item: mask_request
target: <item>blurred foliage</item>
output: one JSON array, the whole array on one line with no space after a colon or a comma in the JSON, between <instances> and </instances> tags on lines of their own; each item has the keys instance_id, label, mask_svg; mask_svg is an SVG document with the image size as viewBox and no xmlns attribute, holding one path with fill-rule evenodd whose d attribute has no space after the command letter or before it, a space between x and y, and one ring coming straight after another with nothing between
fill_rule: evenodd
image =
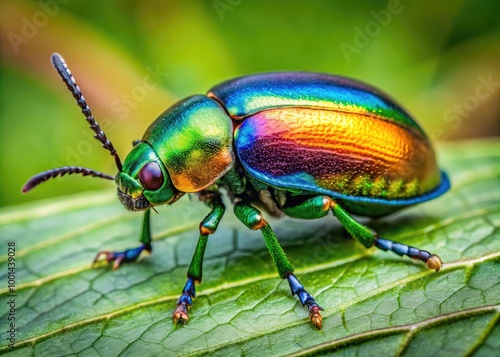
<instances>
[{"instance_id":1,"label":"blurred foliage","mask_svg":"<svg viewBox=\"0 0 500 357\"><path fill-rule=\"evenodd\" d=\"M303 70L342 74L376 85L394 96L416 116L434 140L499 135L500 36L499 3L495 1L367 1L363 2L230 0L201 1L123 1L1 0L0 120L1 174L0 204L4 206L51 196L109 186L103 181L77 177L61 179L43 186L26 196L20 195L20 187L33 174L60 165L82 165L112 173L116 170L107 152L99 149L73 100L49 63L50 53L57 51L65 57L98 120L112 120L107 133L123 157L130 149L132 140L140 138L147 127L157 116L175 101L191 94L206 92L210 87L228 78L257 72L280 70ZM153 78L154 88L145 85L145 78Z\"/></svg>"}]
</instances>

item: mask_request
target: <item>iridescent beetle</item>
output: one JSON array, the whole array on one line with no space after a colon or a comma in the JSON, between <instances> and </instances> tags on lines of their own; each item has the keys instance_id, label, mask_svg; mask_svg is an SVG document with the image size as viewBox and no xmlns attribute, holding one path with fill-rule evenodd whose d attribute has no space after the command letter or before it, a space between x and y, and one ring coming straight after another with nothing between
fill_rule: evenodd
<instances>
[{"instance_id":1,"label":"iridescent beetle","mask_svg":"<svg viewBox=\"0 0 500 357\"><path fill-rule=\"evenodd\" d=\"M321 308L293 273L293 268L261 212L252 205L258 203L271 215L311 219L323 217L331 210L348 232L367 247L373 246L426 262L429 268L438 271L443 264L439 257L426 251L379 237L374 231L356 221L350 214L373 217L386 215L406 207L438 197L447 191L450 185L447 175L438 169L434 151L426 135L412 117L389 97L373 87L343 77L303 72L282 72L246 76L227 81L212 88L207 95L196 95L180 101L167 110L148 128L141 141L134 146L122 165L116 150L96 122L81 92L60 54L52 54L52 63L74 96L96 137L115 159L119 173L114 177L83 167L63 167L40 173L29 180L21 190L25 193L44 181L60 175L77 173L116 181L119 200L130 211L145 211L139 247L119 252L102 251L97 254L94 263L103 255L116 268L123 262L134 262L143 250L151 252L150 211L155 205L172 204L186 193L195 193L211 210L199 225L200 236L187 274L188 278L172 316L173 322L188 322L188 310L195 295L195 282L201 282L203 257L209 234L214 234L225 210L219 189L226 189L233 203L235 216L250 229L261 231L280 277L288 280L292 295L297 295L302 305L307 306L312 324L318 328L322 326Z\"/></svg>"}]
</instances>

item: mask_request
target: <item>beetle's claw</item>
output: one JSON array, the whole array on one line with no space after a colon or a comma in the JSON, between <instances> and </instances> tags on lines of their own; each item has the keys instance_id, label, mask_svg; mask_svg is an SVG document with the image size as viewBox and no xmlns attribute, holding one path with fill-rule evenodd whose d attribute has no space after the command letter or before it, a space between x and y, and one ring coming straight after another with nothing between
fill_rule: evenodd
<instances>
[{"instance_id":1,"label":"beetle's claw","mask_svg":"<svg viewBox=\"0 0 500 357\"><path fill-rule=\"evenodd\" d=\"M322 325L322 317L319 311L323 311L324 309L320 307L321 306L314 304L316 305L312 305L309 309L309 312L310 320L313 325L319 329L321 329Z\"/></svg>"},{"instance_id":2,"label":"beetle's claw","mask_svg":"<svg viewBox=\"0 0 500 357\"><path fill-rule=\"evenodd\" d=\"M439 271L442 266L442 262L441 258L438 255L432 254L431 255L427 261L426 264L429 269L432 269L436 271Z\"/></svg>"},{"instance_id":3,"label":"beetle's claw","mask_svg":"<svg viewBox=\"0 0 500 357\"><path fill-rule=\"evenodd\" d=\"M99 260L101 256L105 256L105 258L108 263L112 261L113 260L114 252L110 251L99 251L96 255L93 261L92 266L94 266Z\"/></svg>"},{"instance_id":4,"label":"beetle's claw","mask_svg":"<svg viewBox=\"0 0 500 357\"><path fill-rule=\"evenodd\" d=\"M187 310L188 308L187 303L183 302L179 304L178 303L177 307L172 314L172 320L175 325L179 323L184 325L185 324L186 324L189 318Z\"/></svg>"}]
</instances>

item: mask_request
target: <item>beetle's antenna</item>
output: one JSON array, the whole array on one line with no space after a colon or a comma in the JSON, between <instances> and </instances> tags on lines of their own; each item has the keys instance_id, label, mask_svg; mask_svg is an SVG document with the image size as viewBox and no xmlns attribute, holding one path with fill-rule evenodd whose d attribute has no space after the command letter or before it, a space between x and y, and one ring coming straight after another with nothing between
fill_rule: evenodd
<instances>
[{"instance_id":1,"label":"beetle's antenna","mask_svg":"<svg viewBox=\"0 0 500 357\"><path fill-rule=\"evenodd\" d=\"M110 180L114 180L114 177L94 170L82 167L74 166L67 166L43 172L36 175L31 178L22 188L22 192L25 193L31 190L40 184L46 181L51 178L55 178L58 176L63 176L66 174L81 174L84 176L89 176L102 178Z\"/></svg>"},{"instance_id":2,"label":"beetle's antenna","mask_svg":"<svg viewBox=\"0 0 500 357\"><path fill-rule=\"evenodd\" d=\"M122 169L122 163L113 145L102 130L99 125L95 120L87 103L81 91L62 56L55 52L51 57L51 62L76 100L92 130L97 134L94 136L98 141L102 143L102 147L110 151L111 155L114 156L116 165L120 172ZM40 183L46 180L44 180L39 182Z\"/></svg>"},{"instance_id":3,"label":"beetle's antenna","mask_svg":"<svg viewBox=\"0 0 500 357\"><path fill-rule=\"evenodd\" d=\"M114 156L116 165L119 171L122 172L122 163L113 145L102 130L99 125L95 120L87 103L81 91L62 56L55 52L51 57L51 62L76 100L92 130L96 133L95 138L102 143L102 147L110 151L111 155ZM80 174L84 176L91 176L110 180L114 180L114 177L91 169L77 166L67 166L54 169L40 173L32 177L22 188L22 192L26 193L47 180L59 176L63 176L67 174Z\"/></svg>"}]
</instances>

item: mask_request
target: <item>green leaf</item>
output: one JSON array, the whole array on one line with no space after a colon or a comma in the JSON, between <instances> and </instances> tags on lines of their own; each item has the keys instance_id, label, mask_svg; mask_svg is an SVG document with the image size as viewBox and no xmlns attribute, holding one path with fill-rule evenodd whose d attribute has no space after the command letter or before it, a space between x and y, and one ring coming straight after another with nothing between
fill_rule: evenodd
<instances>
[{"instance_id":1,"label":"green leaf","mask_svg":"<svg viewBox=\"0 0 500 357\"><path fill-rule=\"evenodd\" d=\"M205 259L203 284L197 286L198 294L191 311L188 325L176 327L171 324L171 314L186 278L186 273L198 236L198 224L208 210L196 200L183 199L171 207L161 207L159 215L153 215L154 253L135 264L127 264L114 271L104 264L92 268L90 263L96 252L103 249L120 250L138 245L142 214L125 212L112 190L49 200L21 206L3 208L0 212L0 234L2 283L0 304L4 307L11 298L7 286L7 243L16 244L15 299L16 349L8 348L8 311L2 307L2 335L0 351L16 356L35 355L123 356L172 355L282 355L286 354L349 355L355 354L386 355L466 355L488 356L499 350L500 282L500 141L492 140L448 144L439 147L440 161L452 180L453 190L440 198L385 218L366 222L382 236L438 253L446 263L439 273L428 270L423 264L372 248L366 249L349 237L332 217L310 221L286 219L270 221L300 279L325 310L322 331L309 324L307 311L291 296L286 282L279 279L259 232L250 231L237 221L229 208L216 234L210 236Z\"/></svg>"}]
</instances>

